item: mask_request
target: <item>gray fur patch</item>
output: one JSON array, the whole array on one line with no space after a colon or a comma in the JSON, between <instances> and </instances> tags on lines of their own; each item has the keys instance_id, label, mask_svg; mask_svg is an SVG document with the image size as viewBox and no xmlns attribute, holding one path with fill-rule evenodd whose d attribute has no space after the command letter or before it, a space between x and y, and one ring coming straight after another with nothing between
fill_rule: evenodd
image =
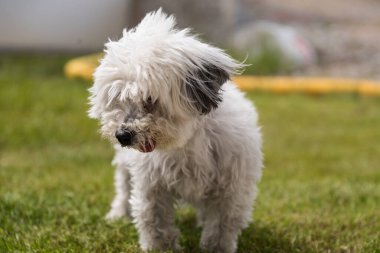
<instances>
[{"instance_id":1,"label":"gray fur patch","mask_svg":"<svg viewBox=\"0 0 380 253\"><path fill-rule=\"evenodd\" d=\"M209 113L211 110L215 109L222 100L222 97L220 93L220 88L229 78L229 74L224 70L213 65L208 65L201 68L196 71L187 77L186 82L186 92L191 101L193 101L193 105L200 113L205 114Z\"/></svg>"}]
</instances>

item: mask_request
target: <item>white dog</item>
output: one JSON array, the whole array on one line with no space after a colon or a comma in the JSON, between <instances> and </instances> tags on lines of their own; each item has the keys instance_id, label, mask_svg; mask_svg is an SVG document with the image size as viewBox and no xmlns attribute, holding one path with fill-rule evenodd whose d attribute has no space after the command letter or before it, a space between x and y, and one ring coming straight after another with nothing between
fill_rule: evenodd
<instances>
[{"instance_id":1,"label":"white dog","mask_svg":"<svg viewBox=\"0 0 380 253\"><path fill-rule=\"evenodd\" d=\"M260 131L257 125L257 113L251 104L229 79L243 66L219 49L203 43L190 33L188 29L176 30L174 17L165 15L161 10L147 14L137 27L128 31L123 31L123 37L118 41L111 41L106 44L105 55L94 75L94 84L91 89L89 117L101 120L101 134L115 144L116 154L113 163L117 168L115 180L116 188L116 196L106 218L113 219L125 216L131 217L139 233L139 242L142 250L180 250L178 243L179 232L174 221L176 199L181 199L193 205L197 210L200 224L203 228L200 245L202 249L211 252L235 252L237 245L237 238L242 229L246 227L251 220L253 204L257 193L256 185L261 177L262 160Z\"/></svg>"}]
</instances>

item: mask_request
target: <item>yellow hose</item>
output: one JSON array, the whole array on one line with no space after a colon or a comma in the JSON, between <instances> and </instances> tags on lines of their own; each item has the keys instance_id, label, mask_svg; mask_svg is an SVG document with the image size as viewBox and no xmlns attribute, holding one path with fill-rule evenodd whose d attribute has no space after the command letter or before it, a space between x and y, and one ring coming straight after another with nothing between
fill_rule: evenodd
<instances>
[{"instance_id":1,"label":"yellow hose","mask_svg":"<svg viewBox=\"0 0 380 253\"><path fill-rule=\"evenodd\" d=\"M269 77L247 76L239 76L234 78L234 80L241 89L245 91L264 91L281 94L290 93L305 93L314 95L336 93L357 93L362 95L375 96L380 96L380 81L348 79L340 79L320 77ZM92 81L94 71L103 55L102 53L95 54L79 57L71 60L67 62L64 68L65 75L69 78L80 78L88 81Z\"/></svg>"}]
</instances>

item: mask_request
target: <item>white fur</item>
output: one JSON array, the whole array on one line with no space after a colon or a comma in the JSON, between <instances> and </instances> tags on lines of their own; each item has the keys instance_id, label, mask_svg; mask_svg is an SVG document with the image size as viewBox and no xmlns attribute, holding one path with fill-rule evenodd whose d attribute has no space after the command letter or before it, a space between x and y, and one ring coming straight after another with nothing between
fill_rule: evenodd
<instances>
[{"instance_id":1,"label":"white fur","mask_svg":"<svg viewBox=\"0 0 380 253\"><path fill-rule=\"evenodd\" d=\"M206 114L200 114L194 101L185 93L186 85L190 85L188 77L195 79L197 71L208 71L204 66L211 65L221 69L229 75L234 74L241 66L221 50L201 42L186 30L176 30L174 17L166 15L160 10L148 14L136 28L123 32L123 37L118 41L111 41L106 44L105 56L94 75L95 82L91 90L89 117L100 119L101 125L101 133L114 144L116 153L113 163L117 168L115 179L116 195L107 218L112 219L128 216L132 218L139 233L139 242L142 250L180 250L177 240L179 232L174 223L174 205L177 199L185 200L197 209L203 229L200 247L211 252L235 252L237 245L237 238L241 230L247 226L251 219L253 203L257 193L256 183L261 179L262 160L260 131L257 125L257 114L253 106L235 86L232 82L228 81L223 84L220 93L222 100L216 109ZM120 127L131 129L136 132L136 142L128 148L122 148L115 137L115 133ZM155 151L148 153L139 152L139 146L145 143L155 141ZM146 112L143 108L149 96L154 103L154 111Z\"/></svg>"}]
</instances>

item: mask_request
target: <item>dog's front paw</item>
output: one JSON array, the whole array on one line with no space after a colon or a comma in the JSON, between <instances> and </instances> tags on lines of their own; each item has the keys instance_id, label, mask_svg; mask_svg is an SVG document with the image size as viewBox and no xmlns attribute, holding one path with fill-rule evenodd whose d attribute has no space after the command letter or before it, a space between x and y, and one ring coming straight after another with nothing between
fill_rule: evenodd
<instances>
[{"instance_id":1,"label":"dog's front paw","mask_svg":"<svg viewBox=\"0 0 380 253\"><path fill-rule=\"evenodd\" d=\"M202 238L200 244L200 248L204 251L210 253L234 253L236 250L236 241L222 240L215 238L209 237L207 238Z\"/></svg>"},{"instance_id":2,"label":"dog's front paw","mask_svg":"<svg viewBox=\"0 0 380 253\"><path fill-rule=\"evenodd\" d=\"M161 233L154 233L158 231L151 231L152 233L144 233L144 232L140 234L139 242L141 249L145 252L155 251L164 252L168 251L175 252L183 252L182 247L178 244L178 239L180 235L179 230L175 228L169 228L165 229L161 229Z\"/></svg>"},{"instance_id":3,"label":"dog's front paw","mask_svg":"<svg viewBox=\"0 0 380 253\"><path fill-rule=\"evenodd\" d=\"M130 218L125 209L119 209L113 208L106 214L105 219L109 222L113 222L120 219L125 218Z\"/></svg>"},{"instance_id":4,"label":"dog's front paw","mask_svg":"<svg viewBox=\"0 0 380 253\"><path fill-rule=\"evenodd\" d=\"M185 252L183 248L177 243L173 244L175 245L164 245L156 246L158 245L152 246L144 246L140 245L140 246L144 253L145 252L167 252L178 253Z\"/></svg>"}]
</instances>

